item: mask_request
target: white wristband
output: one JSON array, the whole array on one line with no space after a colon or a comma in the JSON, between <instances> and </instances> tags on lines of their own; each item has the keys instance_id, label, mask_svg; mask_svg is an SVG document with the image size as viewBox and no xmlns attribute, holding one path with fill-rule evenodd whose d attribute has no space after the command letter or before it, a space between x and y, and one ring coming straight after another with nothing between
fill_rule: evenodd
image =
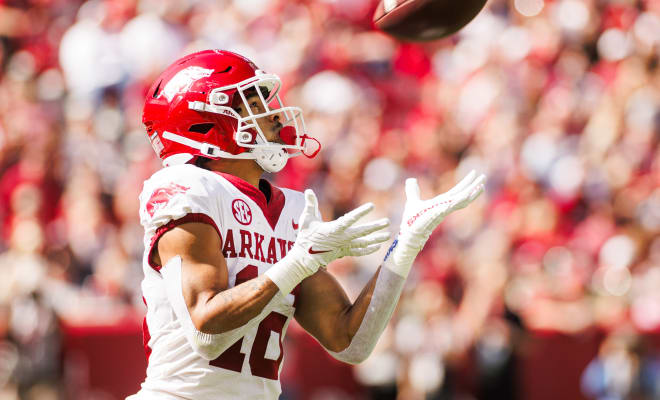
<instances>
[{"instance_id":1,"label":"white wristband","mask_svg":"<svg viewBox=\"0 0 660 400\"><path fill-rule=\"evenodd\" d=\"M418 253L420 252L426 242L426 238L414 238L416 237L405 235L407 236L400 236L395 239L389 249L384 259L383 266L396 273L402 277L406 278Z\"/></svg>"},{"instance_id":2,"label":"white wristband","mask_svg":"<svg viewBox=\"0 0 660 400\"><path fill-rule=\"evenodd\" d=\"M287 255L278 262L270 267L265 273L278 287L284 296L288 294L303 280L315 272L319 268L310 268L304 263L313 264L317 262L310 257L306 257L303 251L299 247L294 245Z\"/></svg>"}]
</instances>

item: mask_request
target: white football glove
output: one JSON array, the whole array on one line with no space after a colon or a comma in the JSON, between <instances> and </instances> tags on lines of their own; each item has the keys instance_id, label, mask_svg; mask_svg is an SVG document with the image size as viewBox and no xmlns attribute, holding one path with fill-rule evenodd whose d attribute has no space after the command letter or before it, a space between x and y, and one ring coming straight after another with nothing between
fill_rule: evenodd
<instances>
[{"instance_id":1,"label":"white football glove","mask_svg":"<svg viewBox=\"0 0 660 400\"><path fill-rule=\"evenodd\" d=\"M347 213L334 221L324 222L319 219L318 202L313 190L307 189L305 193L305 207L299 219L299 232L293 247L282 260L271 267L266 273L284 294L288 294L301 281L332 261L345 256L361 256L373 253L379 249L382 243L388 240L390 236L389 232L378 232L389 226L389 220L385 218L372 222L358 225L354 224L375 207L372 203L367 203Z\"/></svg>"},{"instance_id":2,"label":"white football glove","mask_svg":"<svg viewBox=\"0 0 660 400\"><path fill-rule=\"evenodd\" d=\"M406 277L415 258L426 242L433 231L444 219L448 215L454 211L464 208L477 198L484 190L485 175L481 175L477 177L475 171L471 172L449 191L428 200L421 200L419 187L416 178L408 178L405 183L406 203L398 237L391 246L386 256L384 265L400 275Z\"/></svg>"}]
</instances>

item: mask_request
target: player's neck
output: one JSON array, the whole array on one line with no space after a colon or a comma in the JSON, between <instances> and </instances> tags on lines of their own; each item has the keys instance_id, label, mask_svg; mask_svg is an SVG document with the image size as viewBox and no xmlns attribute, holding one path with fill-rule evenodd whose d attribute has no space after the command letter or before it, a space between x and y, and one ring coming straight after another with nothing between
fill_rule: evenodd
<instances>
[{"instance_id":1,"label":"player's neck","mask_svg":"<svg viewBox=\"0 0 660 400\"><path fill-rule=\"evenodd\" d=\"M230 159L220 159L218 160L211 160L204 166L210 170L229 174L238 177L259 189L259 181L264 171L252 160Z\"/></svg>"}]
</instances>

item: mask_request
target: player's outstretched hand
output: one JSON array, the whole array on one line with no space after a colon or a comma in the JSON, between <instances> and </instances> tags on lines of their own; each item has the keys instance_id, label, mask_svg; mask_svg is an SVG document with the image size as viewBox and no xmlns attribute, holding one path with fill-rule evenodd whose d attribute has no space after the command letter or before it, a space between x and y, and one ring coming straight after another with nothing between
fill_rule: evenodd
<instances>
[{"instance_id":1,"label":"player's outstretched hand","mask_svg":"<svg viewBox=\"0 0 660 400\"><path fill-rule=\"evenodd\" d=\"M390 265L403 274L407 275L409 268L417 254L423 247L431 234L444 219L448 215L454 211L464 208L477 198L484 190L485 175L476 176L475 170L471 172L449 191L427 200L421 200L420 191L416 178L410 178L406 180L405 185L406 202L398 238L393 245L386 259L391 255Z\"/></svg>"},{"instance_id":2,"label":"player's outstretched hand","mask_svg":"<svg viewBox=\"0 0 660 400\"><path fill-rule=\"evenodd\" d=\"M323 266L334 260L348 255L353 256L360 256L370 254L378 250L382 244L389 239L390 233L382 230L389 226L389 220L385 218L367 223L357 224L358 220L373 210L374 206L372 203L367 203L347 213L334 221L324 222L319 219L318 202L313 190L307 189L305 193L305 207L299 221L300 229L294 247L298 247L308 253L311 262Z\"/></svg>"},{"instance_id":3,"label":"player's outstretched hand","mask_svg":"<svg viewBox=\"0 0 660 400\"><path fill-rule=\"evenodd\" d=\"M360 256L370 254L378 250L383 243L388 240L390 236L389 232L382 230L389 226L389 220L385 218L370 223L356 224L359 219L370 212L375 207L370 203L365 204L351 211L334 221L324 222L319 218L318 201L313 191L308 189L305 193L305 207L299 219L299 231L295 243L285 257L265 272L285 295L305 278L317 272L319 268L326 265L334 260L348 255L353 256Z\"/></svg>"},{"instance_id":4,"label":"player's outstretched hand","mask_svg":"<svg viewBox=\"0 0 660 400\"><path fill-rule=\"evenodd\" d=\"M485 177L483 174L477 177L475 171L471 172L449 191L427 200L421 200L419 187L416 178L408 178L405 183L406 202L400 229L400 235L410 235L428 238L433 231L442 221L448 215L454 211L464 208L477 198L484 190Z\"/></svg>"}]
</instances>

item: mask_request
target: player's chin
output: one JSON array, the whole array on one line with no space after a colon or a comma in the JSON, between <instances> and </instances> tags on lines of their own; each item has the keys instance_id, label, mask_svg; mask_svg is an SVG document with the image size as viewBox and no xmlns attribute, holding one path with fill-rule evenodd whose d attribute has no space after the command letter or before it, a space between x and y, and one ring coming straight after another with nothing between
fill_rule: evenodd
<instances>
[{"instance_id":1,"label":"player's chin","mask_svg":"<svg viewBox=\"0 0 660 400\"><path fill-rule=\"evenodd\" d=\"M280 129L273 129L273 133L271 142L281 144L283 145L286 144L282 138L281 138L279 133Z\"/></svg>"},{"instance_id":2,"label":"player's chin","mask_svg":"<svg viewBox=\"0 0 660 400\"><path fill-rule=\"evenodd\" d=\"M264 135L264 138L270 143L285 144L279 134L280 128L274 127L270 128L266 128L262 127L262 131Z\"/></svg>"}]
</instances>

